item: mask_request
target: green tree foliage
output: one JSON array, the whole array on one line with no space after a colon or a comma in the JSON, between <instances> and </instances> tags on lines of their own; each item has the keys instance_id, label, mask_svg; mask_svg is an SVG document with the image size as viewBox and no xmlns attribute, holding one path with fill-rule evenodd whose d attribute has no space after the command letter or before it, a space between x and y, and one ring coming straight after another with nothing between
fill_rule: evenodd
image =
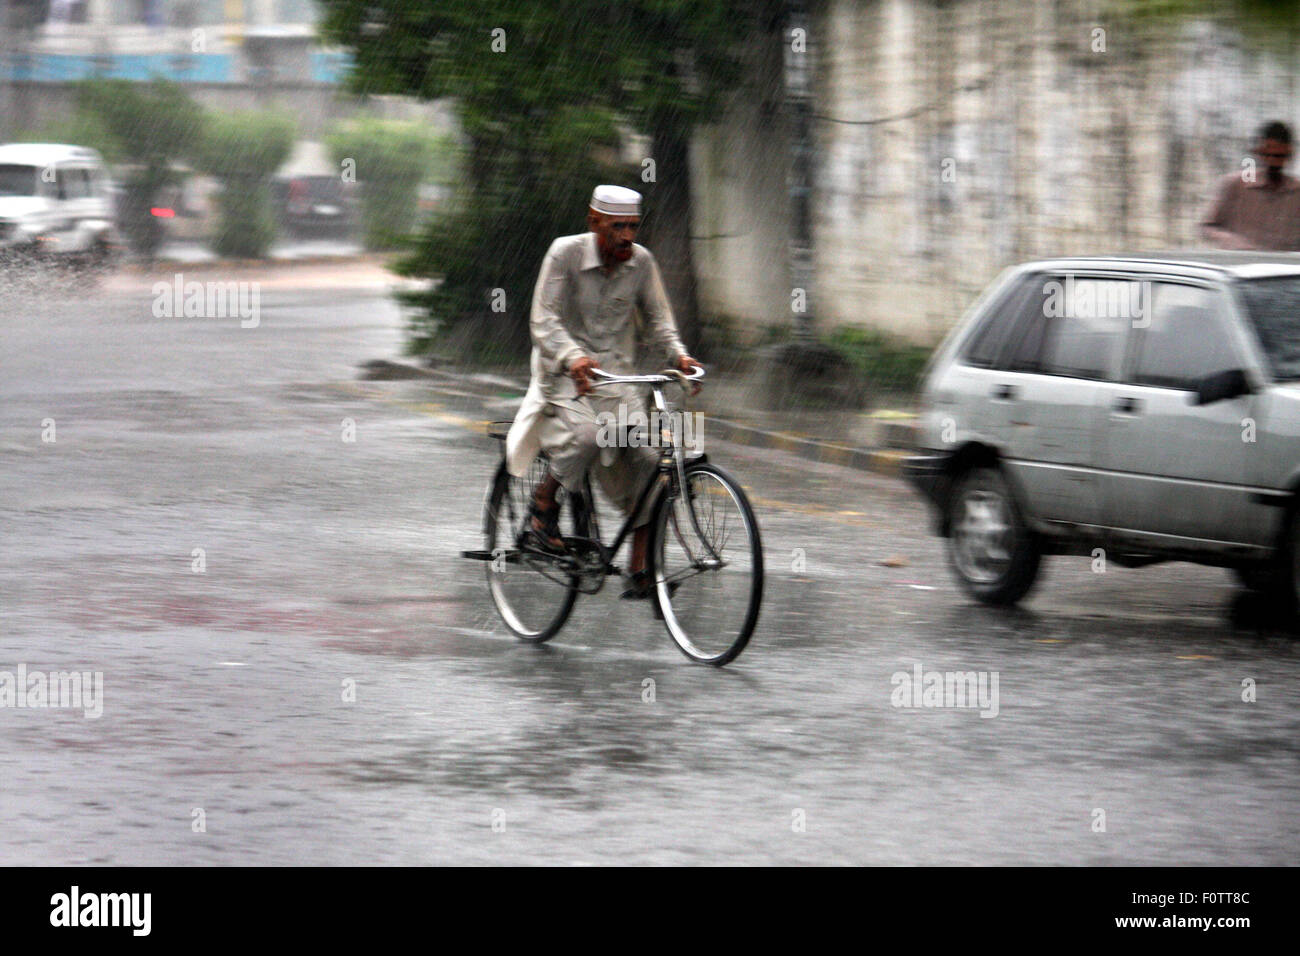
<instances>
[{"instance_id":1,"label":"green tree foliage","mask_svg":"<svg viewBox=\"0 0 1300 956\"><path fill-rule=\"evenodd\" d=\"M1132 28L1133 48L1141 49L1150 34L1165 34L1192 20L1217 21L1238 30L1245 41L1254 47L1293 57L1300 48L1300 4L1293 0L1104 0L1099 12L1100 19L1121 25L1121 30Z\"/></svg>"},{"instance_id":2,"label":"green tree foliage","mask_svg":"<svg viewBox=\"0 0 1300 956\"><path fill-rule=\"evenodd\" d=\"M443 329L473 317L484 323L493 342L518 350L525 342L531 287L546 248L555 237L585 230L585 205L593 184L603 181L639 188L647 197L646 240L655 249L689 340L693 331L694 285L689 252L689 141L692 125L710 119L743 75L741 41L772 29L778 4L770 0L554 0L445 0L436 4L405 0L324 0L323 34L352 50L356 62L351 84L360 93L405 93L429 99L453 97L466 143L463 186L449 212L426 227L397 268L407 275L438 277L443 281L423 298L424 314L414 325L412 347L420 352ZM620 124L652 137L655 181L642 180L642 166L619 163ZM503 290L506 313L490 312L496 289Z\"/></svg>"},{"instance_id":3,"label":"green tree foliage","mask_svg":"<svg viewBox=\"0 0 1300 956\"><path fill-rule=\"evenodd\" d=\"M436 141L416 124L368 120L345 124L326 138L335 163L353 173L361 190L363 228L366 247L370 249L388 249L400 245L415 225L418 202L418 187L430 172L435 150L448 149L450 144Z\"/></svg>"},{"instance_id":4,"label":"green tree foliage","mask_svg":"<svg viewBox=\"0 0 1300 956\"><path fill-rule=\"evenodd\" d=\"M214 115L196 151L195 165L221 182L221 188L216 197L217 224L212 245L218 254L230 257L256 258L264 255L276 236L276 226L271 212L270 183L272 176L288 157L295 137L295 124L290 117L274 113L252 112Z\"/></svg>"},{"instance_id":5,"label":"green tree foliage","mask_svg":"<svg viewBox=\"0 0 1300 956\"><path fill-rule=\"evenodd\" d=\"M205 112L177 85L160 79L148 83L98 79L79 82L76 89L74 117L61 132L71 142L99 149L108 161L116 163L123 192L119 206L119 226L134 250L148 257L153 255L162 239L162 226L150 211L158 205L162 190L178 181L177 165L187 159L204 134L207 118Z\"/></svg>"}]
</instances>

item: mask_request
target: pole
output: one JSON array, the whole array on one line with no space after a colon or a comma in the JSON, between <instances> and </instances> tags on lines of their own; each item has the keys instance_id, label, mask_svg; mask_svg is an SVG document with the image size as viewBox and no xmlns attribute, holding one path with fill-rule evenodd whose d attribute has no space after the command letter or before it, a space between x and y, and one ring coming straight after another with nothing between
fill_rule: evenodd
<instances>
[{"instance_id":1,"label":"pole","mask_svg":"<svg viewBox=\"0 0 1300 956\"><path fill-rule=\"evenodd\" d=\"M811 221L813 145L811 123L812 101L812 55L810 21L805 0L787 0L786 19L784 87L786 105L792 120L788 190L792 216L789 242L792 301L801 304L794 306L794 337L796 342L807 346L814 341L814 301L811 288L814 276L812 225Z\"/></svg>"}]
</instances>

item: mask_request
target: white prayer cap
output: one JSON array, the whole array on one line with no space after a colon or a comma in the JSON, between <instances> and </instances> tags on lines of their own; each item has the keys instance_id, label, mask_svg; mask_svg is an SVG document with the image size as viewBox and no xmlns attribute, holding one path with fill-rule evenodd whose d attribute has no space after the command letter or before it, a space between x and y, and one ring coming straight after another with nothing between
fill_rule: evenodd
<instances>
[{"instance_id":1,"label":"white prayer cap","mask_svg":"<svg viewBox=\"0 0 1300 956\"><path fill-rule=\"evenodd\" d=\"M613 185L599 185L594 189L589 207L599 213L618 216L640 216L641 194L635 190Z\"/></svg>"}]
</instances>

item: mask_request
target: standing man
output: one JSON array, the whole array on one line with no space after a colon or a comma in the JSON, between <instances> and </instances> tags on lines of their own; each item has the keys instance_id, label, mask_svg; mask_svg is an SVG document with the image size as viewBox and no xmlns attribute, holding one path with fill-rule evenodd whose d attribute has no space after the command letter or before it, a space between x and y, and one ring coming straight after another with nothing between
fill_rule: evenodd
<instances>
[{"instance_id":1,"label":"standing man","mask_svg":"<svg viewBox=\"0 0 1300 956\"><path fill-rule=\"evenodd\" d=\"M1208 242L1225 249L1287 251L1300 250L1300 182L1285 173L1284 169L1292 153L1292 134L1285 124L1276 121L1265 124L1259 131L1256 152L1260 169L1252 168L1228 175L1222 182L1216 199L1201 224L1201 236Z\"/></svg>"},{"instance_id":2,"label":"standing man","mask_svg":"<svg viewBox=\"0 0 1300 956\"><path fill-rule=\"evenodd\" d=\"M563 550L556 493L561 485L571 493L581 491L584 476L591 465L605 493L626 514L632 512L638 493L655 470L658 454L654 447L598 448L599 415L607 413L624 422L643 409L643 397L634 386L613 385L592 389L590 370L598 367L614 374L637 374L633 365L638 343L657 348L685 374L698 365L682 344L655 260L649 250L635 242L641 211L641 194L630 189L602 184L594 189L587 215L589 232L555 239L544 259L534 292L530 321L532 343L530 387L507 437L507 465L512 475L523 476L539 449L547 453L550 467L533 500L530 527L536 545L551 551ZM645 565L649 515L641 513L634 528L629 586L623 598L648 598L651 588ZM625 417L618 416L620 405L626 406ZM638 308L644 321L635 320Z\"/></svg>"}]
</instances>

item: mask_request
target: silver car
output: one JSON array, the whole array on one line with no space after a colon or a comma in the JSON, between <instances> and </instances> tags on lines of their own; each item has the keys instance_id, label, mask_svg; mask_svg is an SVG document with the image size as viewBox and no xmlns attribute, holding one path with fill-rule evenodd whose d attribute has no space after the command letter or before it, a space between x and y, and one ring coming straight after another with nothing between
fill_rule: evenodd
<instances>
[{"instance_id":1,"label":"silver car","mask_svg":"<svg viewBox=\"0 0 1300 956\"><path fill-rule=\"evenodd\" d=\"M939 533L945 535L951 564L965 589L986 604L1012 604L1030 591L1044 554L1082 554L1130 567L1178 559L1231 568L1248 587L1270 590L1294 608L1297 602L1300 468L1300 255L1192 253L1144 257L1075 258L1036 262L1009 269L988 289L933 357L923 385L919 453L905 462L904 473L937 508Z\"/></svg>"}]
</instances>

